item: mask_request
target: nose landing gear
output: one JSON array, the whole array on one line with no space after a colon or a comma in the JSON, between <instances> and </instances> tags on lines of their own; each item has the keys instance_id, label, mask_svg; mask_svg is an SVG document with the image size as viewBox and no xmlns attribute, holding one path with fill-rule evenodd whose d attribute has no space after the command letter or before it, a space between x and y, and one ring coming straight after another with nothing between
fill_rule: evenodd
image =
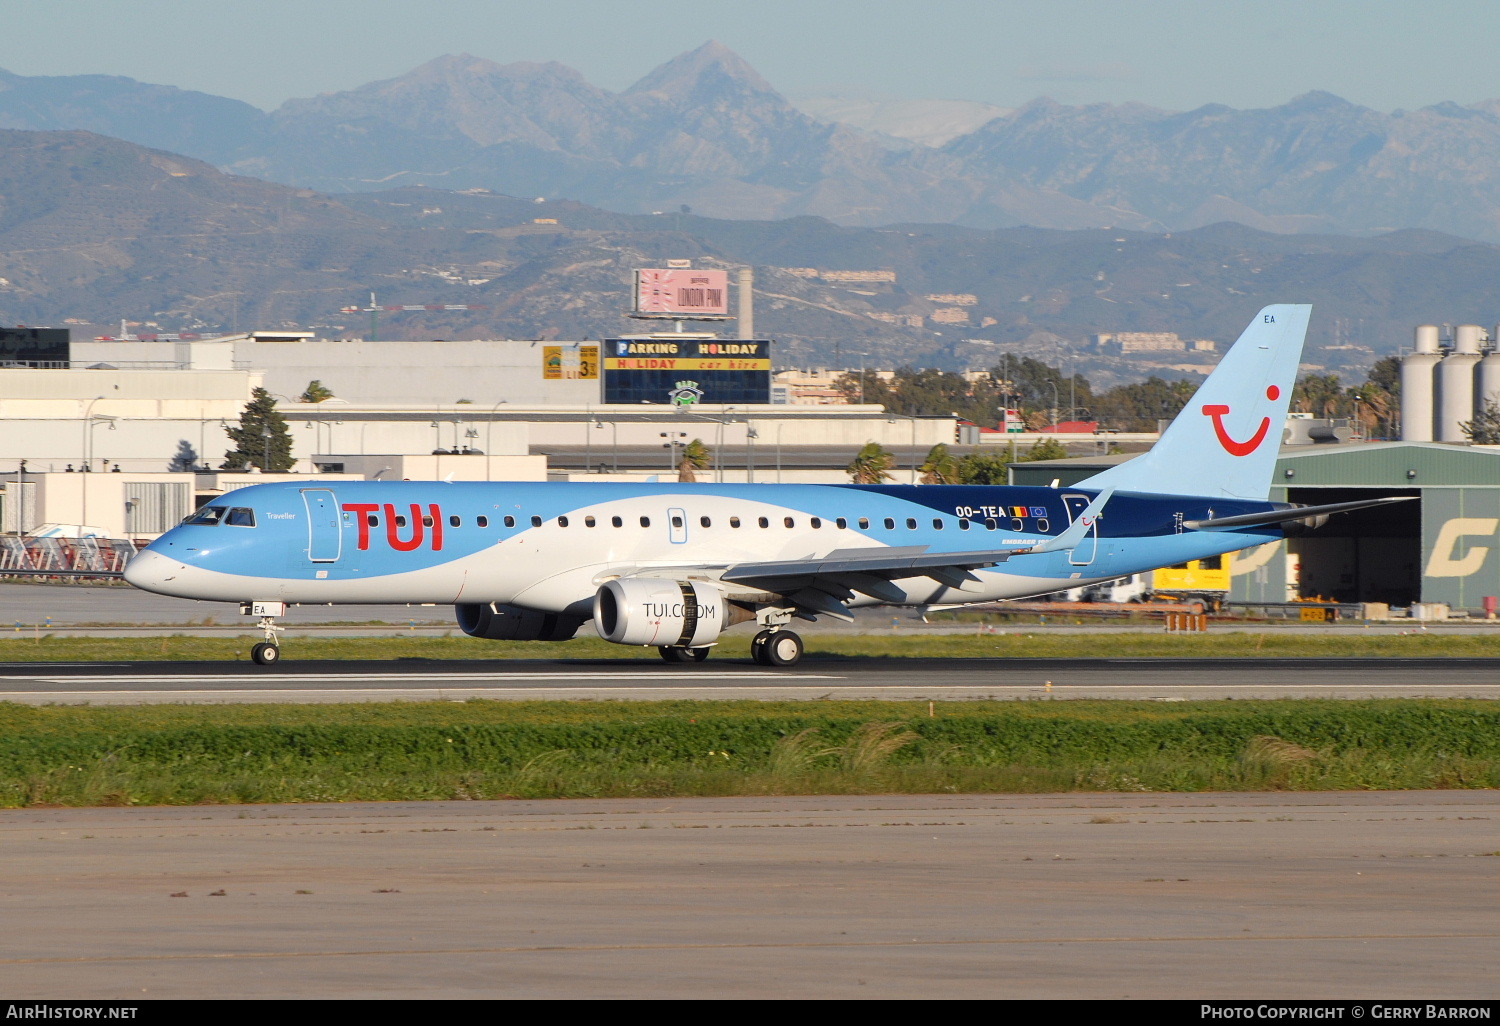
<instances>
[{"instance_id":1,"label":"nose landing gear","mask_svg":"<svg viewBox=\"0 0 1500 1026\"><path fill-rule=\"evenodd\" d=\"M241 604L241 613L248 615L259 615L260 619L257 626L264 634L265 640L252 646L250 656L251 660L258 665L274 665L280 661L280 652L277 635L284 629L275 623L276 617L285 613L286 604L281 602L252 602Z\"/></svg>"}]
</instances>

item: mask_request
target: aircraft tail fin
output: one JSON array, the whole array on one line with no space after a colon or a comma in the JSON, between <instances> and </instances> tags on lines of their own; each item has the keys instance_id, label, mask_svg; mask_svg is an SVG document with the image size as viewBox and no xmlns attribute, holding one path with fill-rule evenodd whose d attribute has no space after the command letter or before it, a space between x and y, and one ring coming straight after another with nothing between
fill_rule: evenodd
<instances>
[{"instance_id":1,"label":"aircraft tail fin","mask_svg":"<svg viewBox=\"0 0 1500 1026\"><path fill-rule=\"evenodd\" d=\"M1312 306L1283 304L1263 308L1149 452L1077 483L1079 488L1111 488L1122 491L1222 496L1249 499L1267 499Z\"/></svg>"}]
</instances>

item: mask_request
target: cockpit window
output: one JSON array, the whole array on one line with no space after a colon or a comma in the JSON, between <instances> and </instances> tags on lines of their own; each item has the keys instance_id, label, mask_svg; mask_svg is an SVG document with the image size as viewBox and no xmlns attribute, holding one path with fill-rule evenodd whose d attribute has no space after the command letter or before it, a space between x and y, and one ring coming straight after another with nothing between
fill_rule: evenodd
<instances>
[{"instance_id":1,"label":"cockpit window","mask_svg":"<svg viewBox=\"0 0 1500 1026\"><path fill-rule=\"evenodd\" d=\"M224 519L224 523L230 526L255 527L256 523L254 511L250 508L241 507L229 508L228 514Z\"/></svg>"},{"instance_id":2,"label":"cockpit window","mask_svg":"<svg viewBox=\"0 0 1500 1026\"><path fill-rule=\"evenodd\" d=\"M227 507L211 506L206 506L197 510L183 521L184 524L203 525L216 525L220 523L227 511Z\"/></svg>"}]
</instances>

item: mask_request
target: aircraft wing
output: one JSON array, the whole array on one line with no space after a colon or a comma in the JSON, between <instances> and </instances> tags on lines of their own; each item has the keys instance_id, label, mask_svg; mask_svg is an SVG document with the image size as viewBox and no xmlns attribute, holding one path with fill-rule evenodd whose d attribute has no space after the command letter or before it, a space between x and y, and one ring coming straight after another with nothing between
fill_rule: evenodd
<instances>
[{"instance_id":1,"label":"aircraft wing","mask_svg":"<svg viewBox=\"0 0 1500 1026\"><path fill-rule=\"evenodd\" d=\"M1013 555L1032 551L1031 547L1000 550L931 553L926 546L841 549L810 559L737 563L725 568L718 578L724 582L784 596L799 609L797 615L812 619L807 613L829 615L838 619L852 620L846 605L858 593L886 602L905 602L905 594L892 585L892 581L925 576L951 588L960 588L979 580L971 571L1003 563Z\"/></svg>"},{"instance_id":2,"label":"aircraft wing","mask_svg":"<svg viewBox=\"0 0 1500 1026\"><path fill-rule=\"evenodd\" d=\"M744 562L714 567L643 568L634 572L644 576L675 575L699 569L722 583L756 592L780 595L796 608L796 615L810 620L821 614L852 621L846 604L858 593L884 602L901 603L908 597L891 582L923 576L956 590L980 581L971 571L998 565L1014 556L1073 549L1092 531L1114 489L1105 489L1057 536L1029 546L954 552L931 552L928 546L845 548L805 559Z\"/></svg>"}]
</instances>

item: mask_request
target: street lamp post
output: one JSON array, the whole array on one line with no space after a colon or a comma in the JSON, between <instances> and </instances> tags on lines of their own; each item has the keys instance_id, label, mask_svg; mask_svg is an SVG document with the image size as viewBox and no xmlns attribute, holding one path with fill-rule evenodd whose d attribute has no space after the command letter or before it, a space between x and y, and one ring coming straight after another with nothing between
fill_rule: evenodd
<instances>
[{"instance_id":1,"label":"street lamp post","mask_svg":"<svg viewBox=\"0 0 1500 1026\"><path fill-rule=\"evenodd\" d=\"M678 469L677 448L686 444L682 439L686 438L686 432L661 432L659 436L667 440L662 443L664 448L669 449L669 471Z\"/></svg>"}]
</instances>

